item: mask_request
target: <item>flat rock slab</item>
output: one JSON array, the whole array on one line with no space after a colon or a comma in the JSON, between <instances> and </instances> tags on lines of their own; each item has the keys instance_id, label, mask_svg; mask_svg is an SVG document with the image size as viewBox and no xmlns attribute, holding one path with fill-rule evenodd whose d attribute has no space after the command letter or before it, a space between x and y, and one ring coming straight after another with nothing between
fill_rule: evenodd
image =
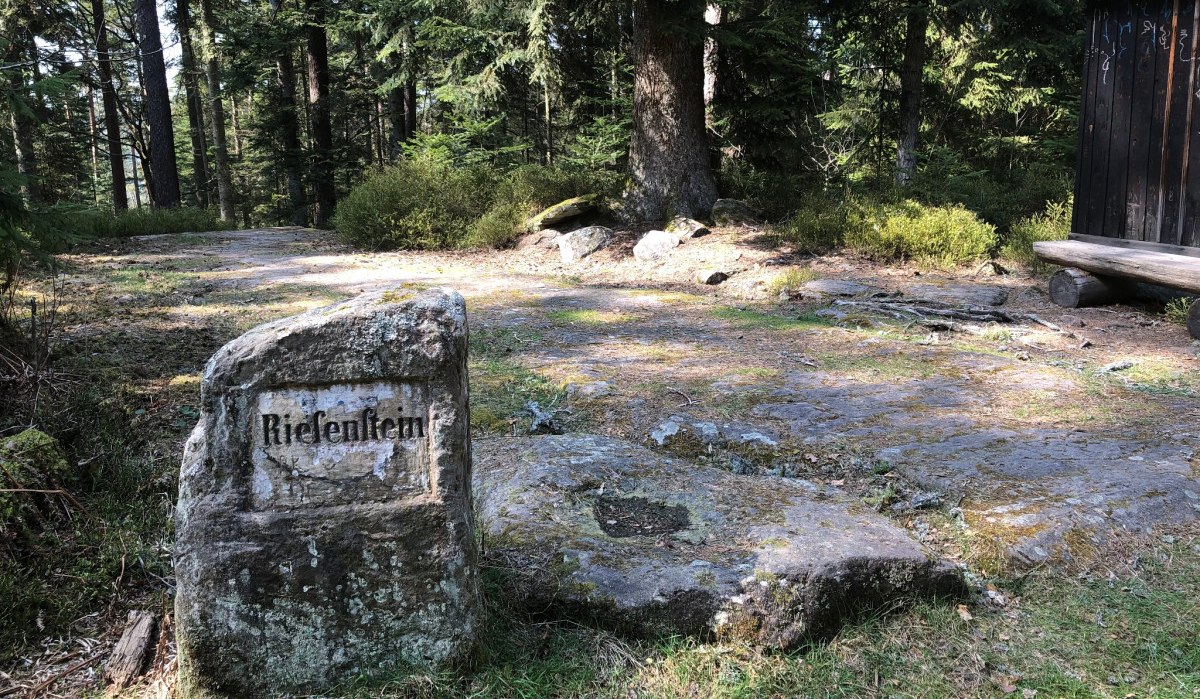
<instances>
[{"instance_id":1,"label":"flat rock slab","mask_svg":"<svg viewBox=\"0 0 1200 699\"><path fill-rule=\"evenodd\" d=\"M512 571L511 592L530 606L597 621L635 635L683 634L741 639L770 647L786 648L834 633L845 615L857 610L889 607L907 599L960 593L964 588L958 568L933 558L901 529L879 515L806 481L745 477L667 457L622 440L597 435L577 434L487 441L476 446L475 490L488 559Z\"/></svg>"},{"instance_id":2,"label":"flat rock slab","mask_svg":"<svg viewBox=\"0 0 1200 699\"><path fill-rule=\"evenodd\" d=\"M883 292L880 288L848 280L828 279L816 279L804 283L801 288L803 294L807 296L837 296L850 297Z\"/></svg>"},{"instance_id":3,"label":"flat rock slab","mask_svg":"<svg viewBox=\"0 0 1200 699\"><path fill-rule=\"evenodd\" d=\"M1048 429L1017 430L989 428L939 441L916 442L882 450L878 456L894 464L907 478L929 489L960 496L964 519L974 527L990 534L1003 546L1004 555L1018 567L1084 558L1118 532L1150 533L1155 526L1200 521L1200 469L1193 465L1197 457L1192 435L1177 435L1153 441L1129 436Z\"/></svg>"}]
</instances>

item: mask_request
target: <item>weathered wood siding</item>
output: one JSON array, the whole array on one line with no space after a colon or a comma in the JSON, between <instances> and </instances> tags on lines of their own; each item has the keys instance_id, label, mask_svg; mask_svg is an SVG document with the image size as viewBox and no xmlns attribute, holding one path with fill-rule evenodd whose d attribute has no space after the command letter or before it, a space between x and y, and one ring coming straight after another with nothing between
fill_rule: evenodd
<instances>
[{"instance_id":1,"label":"weathered wood siding","mask_svg":"<svg viewBox=\"0 0 1200 699\"><path fill-rule=\"evenodd\" d=\"M1200 248L1200 76L1196 75L1200 65L1200 0L1162 0L1135 2L1097 2L1085 41L1084 84L1072 233L1121 240Z\"/></svg>"}]
</instances>

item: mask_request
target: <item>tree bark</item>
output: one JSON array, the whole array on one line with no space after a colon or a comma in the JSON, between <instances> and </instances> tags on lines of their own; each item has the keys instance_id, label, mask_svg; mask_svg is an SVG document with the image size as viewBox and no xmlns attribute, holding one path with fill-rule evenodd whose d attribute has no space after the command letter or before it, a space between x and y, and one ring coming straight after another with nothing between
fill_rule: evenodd
<instances>
[{"instance_id":1,"label":"tree bark","mask_svg":"<svg viewBox=\"0 0 1200 699\"><path fill-rule=\"evenodd\" d=\"M111 176L111 196L114 212L118 214L128 209L124 161L120 132L119 110L113 80L103 0L91 0L98 71L101 91L103 116Z\"/></svg>"},{"instance_id":2,"label":"tree bark","mask_svg":"<svg viewBox=\"0 0 1200 699\"><path fill-rule=\"evenodd\" d=\"M405 142L415 137L417 128L417 93L416 82L414 78L410 78L405 85L403 99L405 126Z\"/></svg>"},{"instance_id":3,"label":"tree bark","mask_svg":"<svg viewBox=\"0 0 1200 699\"><path fill-rule=\"evenodd\" d=\"M718 91L718 71L719 49L716 39L711 36L707 36L704 43L704 94L706 129L713 130L715 121L713 107ZM708 3L705 12L705 21L711 28L720 24L722 19L722 8L717 3Z\"/></svg>"},{"instance_id":4,"label":"tree bark","mask_svg":"<svg viewBox=\"0 0 1200 699\"><path fill-rule=\"evenodd\" d=\"M399 156L401 144L406 140L407 129L403 87L397 87L390 90L387 97L387 104L389 119L389 159L394 160Z\"/></svg>"},{"instance_id":5,"label":"tree bark","mask_svg":"<svg viewBox=\"0 0 1200 699\"><path fill-rule=\"evenodd\" d=\"M155 0L135 0L135 8L139 29L139 44L143 69L146 98L145 109L150 135L150 149L151 169L154 173L153 204L160 208L174 208L180 205L180 193L173 127L169 95Z\"/></svg>"},{"instance_id":6,"label":"tree bark","mask_svg":"<svg viewBox=\"0 0 1200 699\"><path fill-rule=\"evenodd\" d=\"M336 193L332 157L333 145L329 101L329 74L325 0L307 0L308 20L306 28L306 51L308 86L308 99L311 109L311 122L314 158L313 172L315 201L313 213L314 225L318 227L326 227L336 204Z\"/></svg>"},{"instance_id":7,"label":"tree bark","mask_svg":"<svg viewBox=\"0 0 1200 699\"><path fill-rule=\"evenodd\" d=\"M704 76L703 53L704 3L698 0L664 3L658 0L634 0L634 56L635 60L633 126L630 153L631 184L627 196L631 211L645 220L663 220L673 215L696 217L707 215L718 195L708 156L704 122L703 80Z\"/></svg>"},{"instance_id":8,"label":"tree bark","mask_svg":"<svg viewBox=\"0 0 1200 699\"><path fill-rule=\"evenodd\" d=\"M236 220L236 214L225 126L225 121L220 80L220 66L215 37L214 20L210 0L200 0L202 18L201 27L201 41L205 64L205 73L208 91L209 109L209 117L212 133L218 191L218 198L221 220L231 222Z\"/></svg>"},{"instance_id":9,"label":"tree bark","mask_svg":"<svg viewBox=\"0 0 1200 699\"><path fill-rule=\"evenodd\" d=\"M294 225L303 226L307 219L307 206L303 178L303 163L304 155L300 137L296 92L296 75L291 42L285 41L276 58L276 66L278 82L277 95L279 103L280 121L280 134L289 198L292 210L290 220ZM282 4L280 0L270 0L272 9L278 12Z\"/></svg>"},{"instance_id":10,"label":"tree bark","mask_svg":"<svg viewBox=\"0 0 1200 699\"><path fill-rule=\"evenodd\" d=\"M13 131L17 170L22 177L20 193L27 206L42 202L37 155L34 144L35 119L33 115L33 105L28 103L29 96L23 67L18 66L9 70L9 84L13 95L22 103L11 111L10 125ZM25 57L36 50L32 35L23 27L15 27L9 34L9 43L4 60L9 65L24 63Z\"/></svg>"},{"instance_id":11,"label":"tree bark","mask_svg":"<svg viewBox=\"0 0 1200 699\"><path fill-rule=\"evenodd\" d=\"M906 186L916 173L916 152L921 121L921 106L923 82L923 71L927 54L927 33L929 21L928 10L923 6L914 6L909 9L906 25L905 46L900 80L901 84L900 105L900 132L898 141L896 181L899 186Z\"/></svg>"},{"instance_id":12,"label":"tree bark","mask_svg":"<svg viewBox=\"0 0 1200 699\"><path fill-rule=\"evenodd\" d=\"M176 0L176 19L181 48L181 71L184 85L189 125L189 134L192 151L193 165L197 204L205 209L210 205L209 194L210 181L206 139L204 129L202 98L200 94L197 69L191 34L190 0Z\"/></svg>"}]
</instances>

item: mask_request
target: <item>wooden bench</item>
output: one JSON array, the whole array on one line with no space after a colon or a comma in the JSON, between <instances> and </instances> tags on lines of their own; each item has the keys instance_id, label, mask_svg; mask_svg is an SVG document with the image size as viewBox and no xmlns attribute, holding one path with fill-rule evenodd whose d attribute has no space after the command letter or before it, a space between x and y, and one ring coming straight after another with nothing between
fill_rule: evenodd
<instances>
[{"instance_id":1,"label":"wooden bench","mask_svg":"<svg viewBox=\"0 0 1200 699\"><path fill-rule=\"evenodd\" d=\"M1163 286L1189 293L1200 294L1200 257L1122 246L1069 240L1034 243L1034 251L1041 259L1065 266L1050 279L1050 299L1060 306L1073 308L1113 302L1129 295L1128 284L1121 280L1134 280ZM1188 320L1188 330L1193 337L1200 339L1200 298L1191 305Z\"/></svg>"}]
</instances>

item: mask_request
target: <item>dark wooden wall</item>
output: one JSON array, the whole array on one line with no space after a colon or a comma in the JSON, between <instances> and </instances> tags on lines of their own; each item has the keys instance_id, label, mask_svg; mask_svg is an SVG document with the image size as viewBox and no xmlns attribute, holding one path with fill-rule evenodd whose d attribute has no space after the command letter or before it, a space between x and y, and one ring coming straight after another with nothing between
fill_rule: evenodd
<instances>
[{"instance_id":1,"label":"dark wooden wall","mask_svg":"<svg viewBox=\"0 0 1200 699\"><path fill-rule=\"evenodd\" d=\"M1084 88L1072 234L1200 249L1200 74L1200 0L1159 0L1136 2L1097 2L1085 42Z\"/></svg>"}]
</instances>

